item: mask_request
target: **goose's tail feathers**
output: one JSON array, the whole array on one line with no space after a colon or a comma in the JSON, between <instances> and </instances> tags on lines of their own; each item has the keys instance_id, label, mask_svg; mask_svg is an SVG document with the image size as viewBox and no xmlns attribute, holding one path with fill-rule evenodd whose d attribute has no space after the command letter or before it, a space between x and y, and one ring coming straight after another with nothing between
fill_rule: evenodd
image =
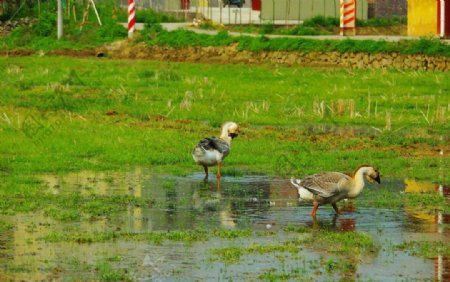
<instances>
[{"instance_id":1,"label":"goose's tail feathers","mask_svg":"<svg viewBox=\"0 0 450 282\"><path fill-rule=\"evenodd\" d=\"M297 179L293 177L291 177L290 181L292 185L294 185L297 189L298 187L298 189L302 187L300 185L302 181L301 179Z\"/></svg>"}]
</instances>

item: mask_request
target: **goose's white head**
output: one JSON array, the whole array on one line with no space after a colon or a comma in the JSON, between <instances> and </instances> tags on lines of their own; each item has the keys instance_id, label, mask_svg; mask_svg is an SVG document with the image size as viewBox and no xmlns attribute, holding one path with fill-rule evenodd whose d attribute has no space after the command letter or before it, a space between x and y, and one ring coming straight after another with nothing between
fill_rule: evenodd
<instances>
[{"instance_id":1,"label":"goose's white head","mask_svg":"<svg viewBox=\"0 0 450 282\"><path fill-rule=\"evenodd\" d=\"M379 170L370 165L361 165L356 169L354 174L355 176L359 173L360 173L371 183L373 183L375 181L378 183L380 183L380 175Z\"/></svg>"},{"instance_id":2,"label":"goose's white head","mask_svg":"<svg viewBox=\"0 0 450 282\"><path fill-rule=\"evenodd\" d=\"M233 139L237 137L239 133L240 133L238 124L237 124L234 122L227 122L223 124L220 138L224 140L229 142Z\"/></svg>"}]
</instances>

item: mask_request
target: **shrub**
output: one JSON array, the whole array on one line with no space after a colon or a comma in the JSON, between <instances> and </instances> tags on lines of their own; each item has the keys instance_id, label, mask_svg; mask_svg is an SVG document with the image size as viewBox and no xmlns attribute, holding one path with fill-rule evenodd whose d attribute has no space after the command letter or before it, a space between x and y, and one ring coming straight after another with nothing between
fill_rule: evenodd
<instances>
[{"instance_id":1,"label":"shrub","mask_svg":"<svg viewBox=\"0 0 450 282\"><path fill-rule=\"evenodd\" d=\"M33 34L40 36L49 36L56 35L56 33L55 24L57 20L56 17L56 13L53 11L48 11L48 10L44 12L43 11L37 22L33 27L32 30Z\"/></svg>"},{"instance_id":2,"label":"shrub","mask_svg":"<svg viewBox=\"0 0 450 282\"><path fill-rule=\"evenodd\" d=\"M275 30L275 26L271 23L266 23L261 26L261 30L260 33L263 34L272 34Z\"/></svg>"},{"instance_id":3,"label":"shrub","mask_svg":"<svg viewBox=\"0 0 450 282\"><path fill-rule=\"evenodd\" d=\"M308 27L320 27L324 28L337 27L339 26L339 18L332 17L316 16L309 19L308 19L303 22L303 26Z\"/></svg>"}]
</instances>

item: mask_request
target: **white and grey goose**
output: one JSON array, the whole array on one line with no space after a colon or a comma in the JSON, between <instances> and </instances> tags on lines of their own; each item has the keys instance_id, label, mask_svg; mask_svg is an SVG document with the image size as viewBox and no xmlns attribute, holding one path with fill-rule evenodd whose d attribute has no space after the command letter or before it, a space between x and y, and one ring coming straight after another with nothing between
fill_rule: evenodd
<instances>
[{"instance_id":1,"label":"white and grey goose","mask_svg":"<svg viewBox=\"0 0 450 282\"><path fill-rule=\"evenodd\" d=\"M217 178L221 178L220 168L221 170L221 163L230 152L231 148L231 140L238 136L239 132L239 128L237 124L233 122L227 122L223 124L221 134L219 138L214 137L202 139L195 147L192 153L193 158L196 163L204 167L205 174L205 178L209 177L208 176L208 167L214 166L218 166Z\"/></svg>"},{"instance_id":2,"label":"white and grey goose","mask_svg":"<svg viewBox=\"0 0 450 282\"><path fill-rule=\"evenodd\" d=\"M311 201L315 204L310 216L315 217L317 210L320 205L328 204L332 205L337 214L340 214L336 203L341 200L346 199L352 199L358 197L364 187L365 183L364 178L371 182L375 181L380 183L380 175L378 170L370 165L361 165L350 175L338 172L328 172L320 173L305 177L304 179L299 179L291 178L291 182L298 190L300 200Z\"/></svg>"}]
</instances>

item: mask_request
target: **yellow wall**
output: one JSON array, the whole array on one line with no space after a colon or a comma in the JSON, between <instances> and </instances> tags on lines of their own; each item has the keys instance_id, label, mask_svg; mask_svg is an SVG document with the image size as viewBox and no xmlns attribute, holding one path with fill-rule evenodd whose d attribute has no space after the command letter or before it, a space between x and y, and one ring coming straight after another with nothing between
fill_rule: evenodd
<instances>
[{"instance_id":1,"label":"yellow wall","mask_svg":"<svg viewBox=\"0 0 450 282\"><path fill-rule=\"evenodd\" d=\"M437 0L408 0L408 35L415 36L435 36L437 33Z\"/></svg>"}]
</instances>

